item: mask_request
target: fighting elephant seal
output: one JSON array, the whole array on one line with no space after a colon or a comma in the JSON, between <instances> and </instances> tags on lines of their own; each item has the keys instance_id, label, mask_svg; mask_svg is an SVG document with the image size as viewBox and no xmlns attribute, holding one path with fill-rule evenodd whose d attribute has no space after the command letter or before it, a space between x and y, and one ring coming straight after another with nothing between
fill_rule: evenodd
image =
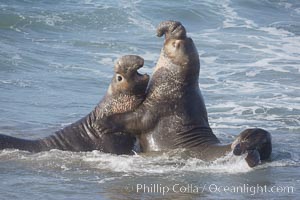
<instances>
[{"instance_id":1,"label":"fighting elephant seal","mask_svg":"<svg viewBox=\"0 0 300 200\"><path fill-rule=\"evenodd\" d=\"M247 147L239 152L237 144L246 139L254 141L247 161L250 167L254 165L249 162L256 163L260 159L257 151L252 151L254 147L264 145L264 142L257 141L250 135L254 131L250 129L247 137L241 137L239 142L232 144L223 145L212 131L209 125L205 104L199 88L199 74L200 68L199 55L192 39L187 37L185 28L180 22L172 21L164 21L158 26L157 33L159 37L165 35L165 41L160 56L149 84L145 101L132 112L120 114L113 117L108 117L106 120L114 130L127 131L138 136L144 152L151 151L167 150L177 148L184 148L190 150L194 156L204 160L212 160L221 157L235 149L235 154L238 155L247 152ZM269 136L266 141L271 144ZM257 129L258 132L263 130Z\"/></svg>"},{"instance_id":2,"label":"fighting elephant seal","mask_svg":"<svg viewBox=\"0 0 300 200\"><path fill-rule=\"evenodd\" d=\"M234 142L232 144L233 154L236 155L241 155L245 153L247 153L247 157L245 159L250 167L253 167L260 163L261 160L265 160L269 159L270 156L272 151L271 134L265 130L257 128L252 128L254 129L247 129L241 132Z\"/></svg>"},{"instance_id":3,"label":"fighting elephant seal","mask_svg":"<svg viewBox=\"0 0 300 200\"><path fill-rule=\"evenodd\" d=\"M35 152L44 151L52 149L56 149L74 151L85 151L98 150L109 153L122 154L130 154L133 148L135 141L135 137L131 135L120 132L108 135L101 132L101 127L95 122L99 122L103 117L108 116L112 117L114 114L126 112L131 110L138 106L143 100L145 96L145 92L148 84L149 78L148 74L142 75L136 71L143 66L144 62L142 57L131 55L121 57L116 63L114 70L115 72L108 90L104 97L91 113L80 120L58 131L54 134L46 138L35 140L27 140L4 135L0 135L0 149L11 148Z\"/></svg>"}]
</instances>

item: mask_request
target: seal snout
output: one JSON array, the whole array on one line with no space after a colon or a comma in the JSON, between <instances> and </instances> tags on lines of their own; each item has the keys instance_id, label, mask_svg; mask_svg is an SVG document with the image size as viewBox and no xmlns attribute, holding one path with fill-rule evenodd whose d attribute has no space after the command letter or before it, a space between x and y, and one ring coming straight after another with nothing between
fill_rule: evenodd
<instances>
[{"instance_id":1,"label":"seal snout","mask_svg":"<svg viewBox=\"0 0 300 200\"><path fill-rule=\"evenodd\" d=\"M164 21L160 23L157 29L157 35L158 37L162 37L164 34L166 39L185 39L186 37L186 31L184 27L180 22L176 21L168 20L170 21Z\"/></svg>"},{"instance_id":2,"label":"seal snout","mask_svg":"<svg viewBox=\"0 0 300 200\"><path fill-rule=\"evenodd\" d=\"M137 70L143 67L144 63L144 59L142 57L135 55L125 55L118 59L116 62L114 70L116 73L121 74L127 78L125 79L137 80L135 81L142 82L148 82L149 80L149 75L145 74L140 74Z\"/></svg>"},{"instance_id":3,"label":"seal snout","mask_svg":"<svg viewBox=\"0 0 300 200\"><path fill-rule=\"evenodd\" d=\"M135 72L142 67L143 67L144 63L144 59L142 57L135 55L127 55L123 56L116 61L115 68L115 72L118 73L126 73L131 71L135 71Z\"/></svg>"}]
</instances>

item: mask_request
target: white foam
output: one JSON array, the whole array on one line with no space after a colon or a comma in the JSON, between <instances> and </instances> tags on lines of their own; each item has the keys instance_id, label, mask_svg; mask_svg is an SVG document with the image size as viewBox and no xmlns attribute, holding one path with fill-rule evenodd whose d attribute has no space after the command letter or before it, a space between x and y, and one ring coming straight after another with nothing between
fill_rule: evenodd
<instances>
[{"instance_id":1,"label":"white foam","mask_svg":"<svg viewBox=\"0 0 300 200\"><path fill-rule=\"evenodd\" d=\"M245 160L246 154L239 156L234 156L232 153L228 155L211 162L205 162L196 158L186 158L184 155L184 151L176 150L162 153L156 152L131 156L124 155L120 156L110 154L106 154L98 151L88 152L70 152L55 150L34 154L27 152L16 150L2 150L0 153L0 158L2 162L12 160L23 163L34 168L46 170L49 169L63 171L61 172L78 170L83 172L87 170L90 171L117 172L122 172L124 177L132 174L140 176L160 174L181 173L187 172L231 174L246 173L259 169L271 167L300 166L299 159L299 155L297 161L297 156L292 158L276 159L270 162L264 163L254 168L249 167ZM97 178L96 182L103 183L113 181L119 177L107 177Z\"/></svg>"},{"instance_id":2,"label":"white foam","mask_svg":"<svg viewBox=\"0 0 300 200\"><path fill-rule=\"evenodd\" d=\"M209 172L218 173L244 173L252 170L244 160L245 156L236 157L238 156L229 155L212 162L207 162L194 158L185 159L181 157L181 151L175 152L136 155L134 156L119 156L102 153L97 151L81 154L68 152L70 153L60 152L56 150L40 154L36 158L26 155L21 158L39 161L39 163L52 160L50 166L57 168L59 166L64 171L74 168L73 164L78 162L77 160L83 161L82 165L89 166L94 169L116 172L132 173L141 175L150 174L158 174L187 172L211 173ZM69 157L71 162L59 165L63 159ZM107 179L99 181L101 182L110 181ZM57 157L59 152L61 158ZM45 165L49 168L49 163Z\"/></svg>"},{"instance_id":3,"label":"white foam","mask_svg":"<svg viewBox=\"0 0 300 200\"><path fill-rule=\"evenodd\" d=\"M40 22L45 24L49 26L55 26L62 23L66 22L68 20L65 20L61 17L56 14L53 14L49 15L37 15L33 17L35 18L37 22Z\"/></svg>"},{"instance_id":4,"label":"white foam","mask_svg":"<svg viewBox=\"0 0 300 200\"><path fill-rule=\"evenodd\" d=\"M98 181L99 184L101 184L115 180L121 177L107 177L109 178L100 179L102 180Z\"/></svg>"},{"instance_id":5,"label":"white foam","mask_svg":"<svg viewBox=\"0 0 300 200\"><path fill-rule=\"evenodd\" d=\"M14 80L0 80L0 83L5 84L12 85L23 88L31 87L33 85L31 80L23 80L18 79Z\"/></svg>"},{"instance_id":6,"label":"white foam","mask_svg":"<svg viewBox=\"0 0 300 200\"><path fill-rule=\"evenodd\" d=\"M217 56L202 57L200 56L202 61L204 61L206 65L207 64L211 64L215 63L218 58Z\"/></svg>"},{"instance_id":7,"label":"white foam","mask_svg":"<svg viewBox=\"0 0 300 200\"><path fill-rule=\"evenodd\" d=\"M230 0L225 0L221 2L220 7L222 7L223 15L225 18L225 20L223 22L223 28L227 28L240 27L252 28L257 25L253 22L253 21L239 16L230 5ZM241 25L238 25L238 21L242 21Z\"/></svg>"},{"instance_id":8,"label":"white foam","mask_svg":"<svg viewBox=\"0 0 300 200\"><path fill-rule=\"evenodd\" d=\"M232 174L241 173L245 173L250 171L254 168L250 168L245 160L246 154L242 156L235 156L231 154L229 154L226 156L218 159L214 161L209 163L201 161L197 159L189 159L186 166L183 167L184 170L191 171L205 172L218 173L228 173Z\"/></svg>"},{"instance_id":9,"label":"white foam","mask_svg":"<svg viewBox=\"0 0 300 200\"><path fill-rule=\"evenodd\" d=\"M104 57L106 58L101 58L98 62L103 65L113 66L114 64L114 63L113 59L109 57Z\"/></svg>"},{"instance_id":10,"label":"white foam","mask_svg":"<svg viewBox=\"0 0 300 200\"><path fill-rule=\"evenodd\" d=\"M246 72L246 76L249 77L254 77L259 73L255 71L248 71L250 72Z\"/></svg>"},{"instance_id":11,"label":"white foam","mask_svg":"<svg viewBox=\"0 0 300 200\"><path fill-rule=\"evenodd\" d=\"M152 21L146 18L143 13L140 9L138 5L141 1L131 1L127 2L120 1L121 7L123 7L128 17L129 22L133 24L138 27L140 27L144 30L147 30L152 33L155 32L156 28Z\"/></svg>"}]
</instances>

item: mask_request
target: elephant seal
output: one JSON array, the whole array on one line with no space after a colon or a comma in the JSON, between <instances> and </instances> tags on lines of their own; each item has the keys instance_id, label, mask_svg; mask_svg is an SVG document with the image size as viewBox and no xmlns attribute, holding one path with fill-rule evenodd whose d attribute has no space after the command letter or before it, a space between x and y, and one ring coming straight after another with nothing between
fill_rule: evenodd
<instances>
[{"instance_id":1,"label":"elephant seal","mask_svg":"<svg viewBox=\"0 0 300 200\"><path fill-rule=\"evenodd\" d=\"M200 67L199 55L192 39L187 37L185 28L180 22L172 21L164 21L157 27L157 36L161 37L165 34L165 40L160 55L149 84L146 97L143 103L131 112L123 113L106 119L105 125L109 124L108 129L130 132L138 136L142 148L144 152L165 150L177 148L184 148L190 150L194 156L203 160L213 160L227 154L236 148L236 155L238 155L237 144L244 146L240 142L236 142L235 145L230 144L222 145L209 126L206 107L198 83ZM256 153L248 160L258 163L254 159L258 157ZM248 148L246 147L241 152L241 154L247 152ZM249 131L250 134L248 139L253 140L250 136L253 131ZM258 145L262 142L258 141ZM254 146L257 144L255 141Z\"/></svg>"},{"instance_id":2,"label":"elephant seal","mask_svg":"<svg viewBox=\"0 0 300 200\"><path fill-rule=\"evenodd\" d=\"M108 135L102 133L102 129L97 122L101 121L102 118L108 116L112 117L116 114L126 112L131 110L138 106L145 99L145 92L148 84L149 78L148 74L141 75L136 71L143 66L144 62L143 58L133 55L128 55L120 58L116 63L114 69L115 73L113 77L107 93L94 110L85 117L78 121L58 131L54 134L46 138L35 140L27 140L4 135L0 135L0 149L12 148L34 152L46 151L51 149L55 149L73 151L86 151L99 150L107 153L122 154L131 154L135 143L135 137L129 134L122 132L118 132Z\"/></svg>"},{"instance_id":3,"label":"elephant seal","mask_svg":"<svg viewBox=\"0 0 300 200\"><path fill-rule=\"evenodd\" d=\"M257 128L253 128L255 129L247 129L240 133L238 137L236 139L232 144L233 154L236 155L241 155L245 153L247 153L246 160L249 166L253 167L259 164L261 160L266 160L270 157L272 150L271 134L265 130Z\"/></svg>"}]
</instances>

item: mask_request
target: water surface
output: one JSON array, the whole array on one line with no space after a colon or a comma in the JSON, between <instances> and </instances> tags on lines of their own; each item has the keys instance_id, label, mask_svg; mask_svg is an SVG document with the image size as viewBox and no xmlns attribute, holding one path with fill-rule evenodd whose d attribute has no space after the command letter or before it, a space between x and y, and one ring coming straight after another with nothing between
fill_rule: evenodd
<instances>
[{"instance_id":1,"label":"water surface","mask_svg":"<svg viewBox=\"0 0 300 200\"><path fill-rule=\"evenodd\" d=\"M184 156L184 152L174 151L156 154L144 154L133 156L118 156L102 153L97 151L84 153L63 152L55 150L36 154L15 150L0 150L0 199L249 199L298 199L300 186L299 160L300 124L300 2L296 0L269 0L179 1L100 1L86 0L46 1L24 0L6 1L0 0L0 133L25 138L38 138L43 137L75 121L89 113L104 95L112 77L114 60L125 54L136 54L145 58L145 66L141 71L151 74L159 55L164 40L155 36L155 28L161 21L171 19L181 21L194 41L199 52L201 64L200 87L204 96L211 126L218 137L224 142L230 142L244 129L252 127L264 128L272 133L274 146L271 162L264 163L256 168L250 169L241 157L228 156L210 163ZM224 192L225 187L235 188L240 187L248 188L248 191ZM275 187L293 187L293 192L270 190ZM165 195L160 191L150 191L151 186L159 188L171 188ZM144 184L150 189L137 191L138 187ZM257 186L267 187L268 191L260 191ZM179 186L184 188L179 193ZM216 185L220 190L213 190Z\"/></svg>"}]
</instances>

